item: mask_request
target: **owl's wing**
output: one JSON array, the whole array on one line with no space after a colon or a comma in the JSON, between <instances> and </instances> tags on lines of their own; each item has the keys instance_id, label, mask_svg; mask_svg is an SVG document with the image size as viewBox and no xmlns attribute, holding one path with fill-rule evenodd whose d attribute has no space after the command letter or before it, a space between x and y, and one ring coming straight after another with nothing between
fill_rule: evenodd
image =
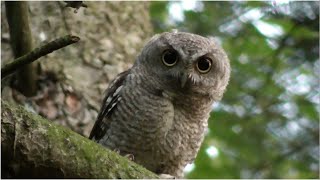
<instances>
[{"instance_id":1,"label":"owl's wing","mask_svg":"<svg viewBox=\"0 0 320 180\"><path fill-rule=\"evenodd\" d=\"M96 121L90 134L89 139L100 140L106 133L109 127L110 122L110 118L109 118L112 113L112 110L116 107L117 103L121 100L120 92L123 86L123 83L125 79L129 73L129 70L121 73L112 81L108 89L107 89L105 98L103 100L101 108Z\"/></svg>"}]
</instances>

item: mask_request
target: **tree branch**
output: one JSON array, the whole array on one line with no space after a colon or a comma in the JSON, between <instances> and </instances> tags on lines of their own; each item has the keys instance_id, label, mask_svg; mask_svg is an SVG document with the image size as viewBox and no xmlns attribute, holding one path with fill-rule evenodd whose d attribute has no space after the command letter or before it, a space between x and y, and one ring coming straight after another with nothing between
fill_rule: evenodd
<instances>
[{"instance_id":1,"label":"tree branch","mask_svg":"<svg viewBox=\"0 0 320 180\"><path fill-rule=\"evenodd\" d=\"M131 161L104 147L68 129L52 123L38 115L28 112L24 108L15 106L3 101L1 103L1 152L2 178L119 178L123 179L142 178L158 178L158 176Z\"/></svg>"},{"instance_id":2,"label":"tree branch","mask_svg":"<svg viewBox=\"0 0 320 180\"><path fill-rule=\"evenodd\" d=\"M62 37L50 42L43 46L39 47L35 49L29 53L18 58L5 65L4 66L1 70L1 79L2 79L15 71L20 68L36 60L41 57L46 55L54 51L74 43L79 41L81 39L78 37L70 35L65 35L67 36Z\"/></svg>"}]
</instances>

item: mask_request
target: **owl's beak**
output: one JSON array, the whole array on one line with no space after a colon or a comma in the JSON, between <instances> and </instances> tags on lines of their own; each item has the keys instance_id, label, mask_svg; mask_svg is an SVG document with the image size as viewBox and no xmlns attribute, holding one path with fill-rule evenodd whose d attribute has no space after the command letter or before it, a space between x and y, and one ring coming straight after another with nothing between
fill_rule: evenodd
<instances>
[{"instance_id":1,"label":"owl's beak","mask_svg":"<svg viewBox=\"0 0 320 180\"><path fill-rule=\"evenodd\" d=\"M181 87L182 89L185 85L188 79L188 75L189 74L185 73L181 75L180 78Z\"/></svg>"}]
</instances>

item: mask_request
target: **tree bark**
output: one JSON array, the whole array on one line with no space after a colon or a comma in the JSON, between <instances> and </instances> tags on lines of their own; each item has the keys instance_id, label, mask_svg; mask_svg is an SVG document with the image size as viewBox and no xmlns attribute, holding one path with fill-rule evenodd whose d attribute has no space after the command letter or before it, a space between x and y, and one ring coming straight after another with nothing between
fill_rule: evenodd
<instances>
[{"instance_id":1,"label":"tree bark","mask_svg":"<svg viewBox=\"0 0 320 180\"><path fill-rule=\"evenodd\" d=\"M16 91L4 83L11 78L9 77L2 80L1 92L2 99L5 100L27 106L32 109L37 113L57 123L68 127L74 131L85 136L89 136L99 110L104 93L110 82L118 74L126 70L131 67L141 49L153 34L153 30L149 14L149 6L150 2L118 1L84 1L88 8L79 8L77 13L74 13L74 8L66 7L65 1L29 1L29 21L31 30L33 34L32 38L35 45L42 45L52 39L70 34L80 37L81 41L71 46L62 49L57 53L51 53L45 56L45 60L38 63L40 72L37 84L38 89L36 96L26 98ZM2 41L1 44L2 51L1 56L2 67L13 59L9 44ZM1 2L2 6L1 13L2 30L1 33L3 37L9 37L8 24L6 23L5 2Z\"/></svg>"},{"instance_id":2,"label":"tree bark","mask_svg":"<svg viewBox=\"0 0 320 180\"><path fill-rule=\"evenodd\" d=\"M15 58L17 58L31 51L32 51L32 34L29 25L29 21L28 2L20 2L5 2L7 19L8 20L10 35L10 39L11 45ZM20 70L17 75L18 83L18 88L24 95L29 97L35 95L37 90L36 85L37 74L36 71L36 63L32 63L27 65Z\"/></svg>"},{"instance_id":3,"label":"tree bark","mask_svg":"<svg viewBox=\"0 0 320 180\"><path fill-rule=\"evenodd\" d=\"M2 178L119 178L123 179L136 178L156 178L158 176L129 160L74 132L61 126L54 124L43 118L27 111L24 108L9 104L3 100L1 103L1 152Z\"/></svg>"}]
</instances>

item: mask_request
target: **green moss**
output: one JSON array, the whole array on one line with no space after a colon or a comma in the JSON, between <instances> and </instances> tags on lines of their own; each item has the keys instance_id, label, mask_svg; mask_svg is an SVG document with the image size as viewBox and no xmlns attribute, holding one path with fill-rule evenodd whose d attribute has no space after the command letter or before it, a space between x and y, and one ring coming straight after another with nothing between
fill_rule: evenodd
<instances>
[{"instance_id":1,"label":"green moss","mask_svg":"<svg viewBox=\"0 0 320 180\"><path fill-rule=\"evenodd\" d=\"M32 159L36 158L36 164L41 167L58 169L64 177L69 178L123 178L127 179L132 178L157 178L157 176L144 168L108 149L64 127L54 124L38 115L28 112L22 107L15 107L3 101L2 102L2 110L5 112L10 112L13 116L13 120L17 122L18 129L15 129L16 133L23 134L31 137L26 141L26 145L33 148L27 148L27 156ZM36 155L39 151L41 155ZM38 148L35 151L34 147Z\"/></svg>"}]
</instances>

